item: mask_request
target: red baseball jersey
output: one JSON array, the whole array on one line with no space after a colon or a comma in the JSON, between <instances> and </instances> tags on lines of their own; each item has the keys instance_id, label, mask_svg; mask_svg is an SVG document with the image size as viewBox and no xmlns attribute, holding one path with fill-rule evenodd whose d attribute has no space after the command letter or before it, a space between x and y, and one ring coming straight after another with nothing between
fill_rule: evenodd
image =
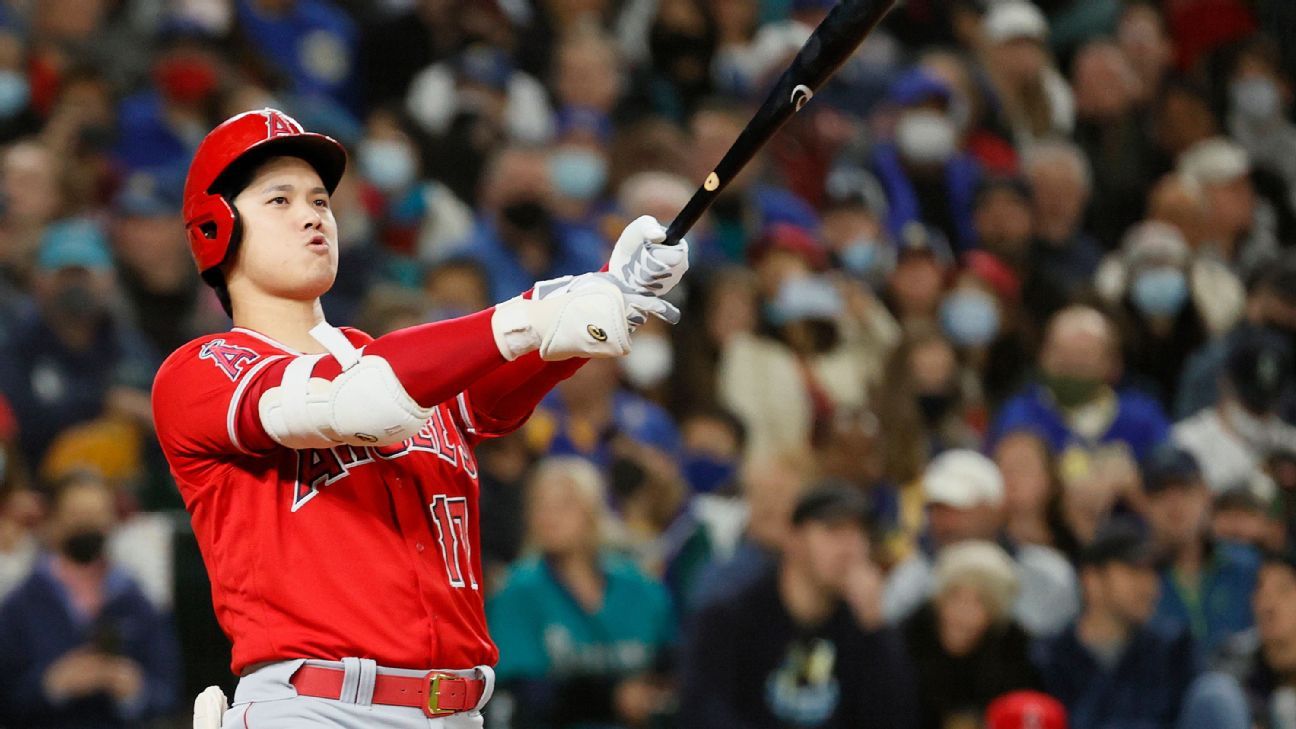
<instances>
[{"instance_id":1,"label":"red baseball jersey","mask_svg":"<svg viewBox=\"0 0 1296 729\"><path fill-rule=\"evenodd\" d=\"M288 362L299 353L255 332L238 328L192 341L169 356L156 376L153 395L157 434L189 513L210 576L216 616L233 643L234 673L256 663L302 657L334 660L349 656L375 659L380 665L415 668L460 668L496 663L498 652L488 634L484 616L479 545L477 465L471 447L484 433L478 430L472 401L466 392L438 406L417 436L392 446L294 450L277 445L264 431L257 411L261 393L277 385ZM372 340L357 330L343 330L354 345L361 348Z\"/></svg>"}]
</instances>

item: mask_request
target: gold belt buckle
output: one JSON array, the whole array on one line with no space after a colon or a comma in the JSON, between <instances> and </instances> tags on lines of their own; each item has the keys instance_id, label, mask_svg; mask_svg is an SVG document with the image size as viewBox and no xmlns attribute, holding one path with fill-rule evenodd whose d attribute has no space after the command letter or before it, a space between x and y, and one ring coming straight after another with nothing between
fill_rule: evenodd
<instances>
[{"instance_id":1,"label":"gold belt buckle","mask_svg":"<svg viewBox=\"0 0 1296 729\"><path fill-rule=\"evenodd\" d=\"M456 713L457 710L451 709L444 709L439 706L439 702L442 679L450 679L459 678L456 676L435 672L431 672L425 677L429 680L428 685L427 700L425 708L425 714L433 718L440 716Z\"/></svg>"}]
</instances>

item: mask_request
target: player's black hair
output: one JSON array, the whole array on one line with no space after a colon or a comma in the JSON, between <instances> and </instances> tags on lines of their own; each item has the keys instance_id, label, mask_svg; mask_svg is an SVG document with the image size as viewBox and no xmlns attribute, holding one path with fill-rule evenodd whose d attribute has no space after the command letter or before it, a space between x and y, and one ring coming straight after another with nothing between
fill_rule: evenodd
<instances>
[{"instance_id":1,"label":"player's black hair","mask_svg":"<svg viewBox=\"0 0 1296 729\"><path fill-rule=\"evenodd\" d=\"M223 267L232 260L242 241L243 228L241 218L234 203L235 198L248 186L259 168L272 157L283 156L284 150L273 145L251 150L236 160L216 178L209 189L210 193L219 195L226 200L233 212L233 225L229 245L221 262L199 274L204 282L214 290L225 313L232 318L232 305Z\"/></svg>"}]
</instances>

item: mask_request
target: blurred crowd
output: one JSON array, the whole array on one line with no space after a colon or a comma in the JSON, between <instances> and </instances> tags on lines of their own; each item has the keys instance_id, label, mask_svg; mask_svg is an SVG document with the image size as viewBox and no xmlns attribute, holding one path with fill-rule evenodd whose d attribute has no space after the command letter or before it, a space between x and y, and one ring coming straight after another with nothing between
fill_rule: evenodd
<instances>
[{"instance_id":1,"label":"blurred crowd","mask_svg":"<svg viewBox=\"0 0 1296 729\"><path fill-rule=\"evenodd\" d=\"M487 727L1019 729L1296 729L1296 44L1296 2L1274 0L904 0L846 64L728 186L689 236L693 268L672 297L685 313L680 325L645 324L626 359L593 361L561 384L518 433L480 446L482 591L501 655ZM152 432L149 383L162 358L190 338L230 326L186 251L178 194L195 145L219 120L270 105L345 143L352 158L332 203L340 229L341 271L323 306L331 323L373 333L477 311L554 276L600 269L621 227L642 213L670 221L723 154L833 0L0 0L0 727L187 726L189 699L206 684L234 685L192 534Z\"/></svg>"}]
</instances>

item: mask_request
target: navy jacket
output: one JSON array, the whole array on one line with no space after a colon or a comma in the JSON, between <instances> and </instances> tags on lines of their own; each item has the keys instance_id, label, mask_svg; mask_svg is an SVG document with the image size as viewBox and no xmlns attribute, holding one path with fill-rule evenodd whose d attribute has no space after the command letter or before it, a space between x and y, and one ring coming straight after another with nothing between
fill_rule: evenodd
<instances>
[{"instance_id":1,"label":"navy jacket","mask_svg":"<svg viewBox=\"0 0 1296 729\"><path fill-rule=\"evenodd\" d=\"M141 726L148 720L172 710L177 704L181 670L178 644L170 621L156 609L128 576L113 570L107 578L105 605L93 620L75 614L64 588L53 576L47 559L9 596L0 609L0 726L24 727L28 729L110 729ZM142 695L128 705L117 704L107 693L55 704L45 694L41 681L50 665L67 653L90 643L137 661L145 677Z\"/></svg>"},{"instance_id":2,"label":"navy jacket","mask_svg":"<svg viewBox=\"0 0 1296 729\"><path fill-rule=\"evenodd\" d=\"M1199 671L1192 640L1186 629L1151 623L1136 631L1112 671L1105 670L1078 638L1074 625L1056 637L1037 643L1034 647L1034 658L1046 691L1061 701L1068 709L1070 729L1173 729L1188 687Z\"/></svg>"}]
</instances>

